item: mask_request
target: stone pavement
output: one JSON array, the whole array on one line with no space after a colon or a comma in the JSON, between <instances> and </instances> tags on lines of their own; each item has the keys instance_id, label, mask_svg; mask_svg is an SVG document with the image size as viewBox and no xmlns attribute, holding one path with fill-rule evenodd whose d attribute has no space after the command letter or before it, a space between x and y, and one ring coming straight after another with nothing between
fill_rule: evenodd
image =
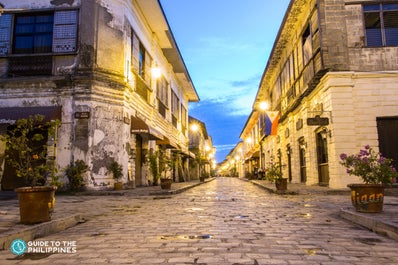
<instances>
[{"instance_id":1,"label":"stone pavement","mask_svg":"<svg viewBox=\"0 0 398 265\"><path fill-rule=\"evenodd\" d=\"M26 241L46 236L63 230L74 225L88 221L93 221L103 216L105 211L109 214L116 213L133 213L139 209L138 205L128 206L125 205L125 198L137 198L140 200L154 200L165 201L173 194L177 194L190 188L202 184L198 182L187 182L183 183L173 183L172 190L164 192L158 187L146 187L129 190L117 191L86 192L71 196L67 196L57 195L56 200L55 212L52 221L36 225L29 226L18 224L19 219L18 212L18 204L16 198L10 194L9 198L0 201L0 249L8 249L10 242L16 238L20 238ZM384 212L377 214L364 214L356 213L349 204L349 194L348 190L333 190L325 187L313 186L307 186L300 184L288 184L289 194L280 194L284 199L293 200L303 200L302 198L327 195L339 195L338 200L339 204L333 206L333 200L324 199L320 203L327 208L342 208L339 215L349 220L367 227L371 230L396 239L398 223L398 209L396 209L398 204L398 197L392 196L386 196ZM271 192L275 192L274 185L263 181L250 181L250 182ZM115 206L115 203L119 200L121 201L120 206ZM198 211L200 210L192 207L191 211ZM347 203L341 204L341 201L345 201L346 197ZM240 215L244 219L247 215ZM188 264L181 261L179 264ZM101 232L99 232L98 237L101 237ZM298 197L293 195L298 193ZM223 197L217 200L223 200Z\"/></svg>"},{"instance_id":2,"label":"stone pavement","mask_svg":"<svg viewBox=\"0 0 398 265\"><path fill-rule=\"evenodd\" d=\"M340 216L343 218L365 227L377 233L385 235L398 241L398 186L393 186L395 187L385 189L385 194L383 212L379 213L364 213L356 212L353 207L349 206L340 208ZM288 190L285 192L281 192L277 191L274 184L261 180L251 180L252 183L265 189L271 192L283 194L298 195L335 195L340 194L346 196L348 201L350 200L350 193L349 189L329 189L331 188L316 185L314 186L309 186L301 184L291 183L288 184Z\"/></svg>"},{"instance_id":3,"label":"stone pavement","mask_svg":"<svg viewBox=\"0 0 398 265\"><path fill-rule=\"evenodd\" d=\"M62 195L56 194L56 201L53 215L51 221L39 224L31 225L24 225L19 223L19 209L17 195L15 192L0 192L0 250L8 249L11 242L16 238L22 239L27 241L61 231L85 221L87 219L100 213L99 208L108 207L112 207L101 201L101 206L96 205L97 199L106 196L125 196L143 198L149 197L162 198L162 196L168 196L180 193L186 190L197 186L204 183L195 180L190 182L185 182L173 183L171 190L163 190L158 186L139 187L134 189L129 189L118 191L107 190L99 191L89 191L79 192L74 195ZM214 180L214 178L206 179L205 183Z\"/></svg>"}]
</instances>

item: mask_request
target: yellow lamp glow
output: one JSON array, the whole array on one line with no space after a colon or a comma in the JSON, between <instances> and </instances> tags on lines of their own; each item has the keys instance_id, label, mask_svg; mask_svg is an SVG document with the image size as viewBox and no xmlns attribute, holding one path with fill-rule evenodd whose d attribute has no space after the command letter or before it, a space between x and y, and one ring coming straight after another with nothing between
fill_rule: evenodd
<instances>
[{"instance_id":1,"label":"yellow lamp glow","mask_svg":"<svg viewBox=\"0 0 398 265\"><path fill-rule=\"evenodd\" d=\"M152 77L156 79L160 77L162 73L161 74L161 70L157 65L153 67L152 67L151 71Z\"/></svg>"}]
</instances>

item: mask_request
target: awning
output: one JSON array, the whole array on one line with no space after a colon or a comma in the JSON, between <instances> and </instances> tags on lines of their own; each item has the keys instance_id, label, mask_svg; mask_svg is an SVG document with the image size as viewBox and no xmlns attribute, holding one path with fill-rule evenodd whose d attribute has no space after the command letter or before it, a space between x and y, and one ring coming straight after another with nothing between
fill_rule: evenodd
<instances>
[{"instance_id":1,"label":"awning","mask_svg":"<svg viewBox=\"0 0 398 265\"><path fill-rule=\"evenodd\" d=\"M16 120L23 118L27 118L30 116L34 116L35 114L39 114L44 116L44 120L45 122L57 119L61 120L62 114L62 107L58 106L47 106L43 107L12 107L0 108L0 124L14 124Z\"/></svg>"},{"instance_id":2,"label":"awning","mask_svg":"<svg viewBox=\"0 0 398 265\"><path fill-rule=\"evenodd\" d=\"M173 149L178 150L182 148L177 144L171 142L168 137L163 137L165 138L161 140L157 140L156 143L156 144L160 145L165 146L165 148L169 149Z\"/></svg>"},{"instance_id":3,"label":"awning","mask_svg":"<svg viewBox=\"0 0 398 265\"><path fill-rule=\"evenodd\" d=\"M164 138L160 132L148 125L141 119L137 117L131 116L131 133L134 134L145 135L149 137L149 140L163 140Z\"/></svg>"}]
</instances>

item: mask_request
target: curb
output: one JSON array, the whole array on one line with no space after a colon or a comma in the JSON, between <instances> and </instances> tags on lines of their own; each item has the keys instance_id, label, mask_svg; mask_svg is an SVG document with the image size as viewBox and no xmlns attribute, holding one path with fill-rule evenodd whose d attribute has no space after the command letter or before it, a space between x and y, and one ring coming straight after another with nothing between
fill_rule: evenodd
<instances>
[{"instance_id":1,"label":"curb","mask_svg":"<svg viewBox=\"0 0 398 265\"><path fill-rule=\"evenodd\" d=\"M211 179L206 180L203 182L195 183L195 184L184 187L178 189L172 190L164 190L152 192L149 193L149 195L172 195L181 193L187 190L195 187L212 181L216 179L215 178L211 178Z\"/></svg>"},{"instance_id":2,"label":"curb","mask_svg":"<svg viewBox=\"0 0 398 265\"><path fill-rule=\"evenodd\" d=\"M360 212L355 212L355 213L349 210L344 209L340 209L340 217L349 221L367 228L376 233L387 236L388 237L398 241L398 228L397 226L393 224L388 222L375 219L370 217L365 214L359 213Z\"/></svg>"},{"instance_id":3,"label":"curb","mask_svg":"<svg viewBox=\"0 0 398 265\"><path fill-rule=\"evenodd\" d=\"M271 193L287 195L298 195L299 193L295 191L287 190L278 190L262 185L261 184L254 181L248 181L255 185L266 190Z\"/></svg>"},{"instance_id":4,"label":"curb","mask_svg":"<svg viewBox=\"0 0 398 265\"><path fill-rule=\"evenodd\" d=\"M37 238L46 236L55 233L59 232L76 225L85 221L80 214L76 215L73 215L54 220L51 221L30 226L24 229L19 231L13 232L5 236L0 237L0 250L8 249L12 241L16 239L21 239L25 241L30 241Z\"/></svg>"}]
</instances>

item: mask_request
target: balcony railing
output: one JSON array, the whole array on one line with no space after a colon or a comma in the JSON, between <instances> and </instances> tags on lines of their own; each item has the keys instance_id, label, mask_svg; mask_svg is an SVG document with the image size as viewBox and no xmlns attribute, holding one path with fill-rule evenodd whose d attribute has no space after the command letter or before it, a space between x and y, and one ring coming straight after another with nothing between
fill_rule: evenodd
<instances>
[{"instance_id":1,"label":"balcony railing","mask_svg":"<svg viewBox=\"0 0 398 265\"><path fill-rule=\"evenodd\" d=\"M8 57L8 77L28 76L47 75L52 75L53 62L52 55L46 56L35 56L13 57Z\"/></svg>"}]
</instances>

